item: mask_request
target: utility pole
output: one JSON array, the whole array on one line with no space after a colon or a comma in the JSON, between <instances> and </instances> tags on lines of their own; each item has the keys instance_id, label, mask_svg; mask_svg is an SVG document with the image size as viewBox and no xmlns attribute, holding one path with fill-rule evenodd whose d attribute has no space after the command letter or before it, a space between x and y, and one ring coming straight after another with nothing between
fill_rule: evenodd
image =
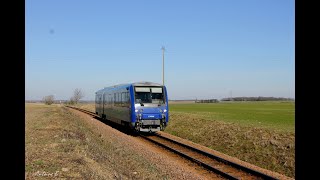
<instances>
[{"instance_id":1,"label":"utility pole","mask_svg":"<svg viewBox=\"0 0 320 180\"><path fill-rule=\"evenodd\" d=\"M163 45L161 49L162 49L162 55L163 59L162 57L163 63L163 74L162 72L163 76L162 79L163 77L163 86L164 84L164 54L165 48Z\"/></svg>"}]
</instances>

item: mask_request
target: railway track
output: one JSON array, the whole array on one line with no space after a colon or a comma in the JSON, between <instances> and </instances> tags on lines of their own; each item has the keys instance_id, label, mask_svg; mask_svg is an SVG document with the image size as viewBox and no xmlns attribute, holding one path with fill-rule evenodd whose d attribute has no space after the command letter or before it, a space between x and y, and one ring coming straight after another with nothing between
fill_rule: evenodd
<instances>
[{"instance_id":1,"label":"railway track","mask_svg":"<svg viewBox=\"0 0 320 180\"><path fill-rule=\"evenodd\" d=\"M277 178L270 176L259 171L255 170L234 162L230 161L209 153L188 145L169 138L156 133L153 134L149 135L140 134L141 137L155 144L173 152L189 160L194 162L207 169L215 173L220 175L225 178L230 179L277 179ZM71 108L72 108L93 116L97 117L99 116L90 111L70 106L65 106Z\"/></svg>"},{"instance_id":2,"label":"railway track","mask_svg":"<svg viewBox=\"0 0 320 180\"><path fill-rule=\"evenodd\" d=\"M278 179L258 171L249 168L236 163L230 161L214 155L201 150L179 142L174 140L167 137L162 136L156 133L151 136L143 135L140 136L150 141L173 152L198 164L209 170L222 176L228 179Z\"/></svg>"},{"instance_id":3,"label":"railway track","mask_svg":"<svg viewBox=\"0 0 320 180\"><path fill-rule=\"evenodd\" d=\"M98 115L88 110L83 109L75 107L69 106L65 106L79 111L80 111L93 116L96 117L100 117Z\"/></svg>"}]
</instances>

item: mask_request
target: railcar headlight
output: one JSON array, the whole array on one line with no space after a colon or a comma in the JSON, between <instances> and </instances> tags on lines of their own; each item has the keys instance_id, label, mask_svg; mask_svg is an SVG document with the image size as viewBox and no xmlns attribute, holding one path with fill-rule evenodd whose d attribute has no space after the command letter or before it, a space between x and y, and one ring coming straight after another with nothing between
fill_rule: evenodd
<instances>
[{"instance_id":1,"label":"railcar headlight","mask_svg":"<svg viewBox=\"0 0 320 180\"><path fill-rule=\"evenodd\" d=\"M135 112L138 112L138 109L136 109Z\"/></svg>"},{"instance_id":2,"label":"railcar headlight","mask_svg":"<svg viewBox=\"0 0 320 180\"><path fill-rule=\"evenodd\" d=\"M165 110L164 108L164 112L167 112L166 108Z\"/></svg>"}]
</instances>

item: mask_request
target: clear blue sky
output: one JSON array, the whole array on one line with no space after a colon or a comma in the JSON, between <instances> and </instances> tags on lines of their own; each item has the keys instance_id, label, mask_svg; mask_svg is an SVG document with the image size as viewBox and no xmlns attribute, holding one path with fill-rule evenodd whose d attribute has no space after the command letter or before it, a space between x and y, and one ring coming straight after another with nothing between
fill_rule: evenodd
<instances>
[{"instance_id":1,"label":"clear blue sky","mask_svg":"<svg viewBox=\"0 0 320 180\"><path fill-rule=\"evenodd\" d=\"M56 99L70 99L75 88L81 88L85 95L84 100L94 100L94 92L106 86L141 81L149 81L162 83L162 54L161 47L165 45L165 84L168 90L169 99L214 98L219 99L231 96L254 96L295 97L295 2L291 0L165 0L158 1L142 0L99 0L95 1L63 0L27 0L25 18L25 100L39 100L48 95L54 95Z\"/></svg>"}]
</instances>

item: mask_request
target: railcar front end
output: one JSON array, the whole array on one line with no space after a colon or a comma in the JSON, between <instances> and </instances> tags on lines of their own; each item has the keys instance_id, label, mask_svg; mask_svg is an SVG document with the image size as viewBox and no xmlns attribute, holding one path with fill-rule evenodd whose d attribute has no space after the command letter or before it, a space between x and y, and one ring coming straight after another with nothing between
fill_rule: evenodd
<instances>
[{"instance_id":1,"label":"railcar front end","mask_svg":"<svg viewBox=\"0 0 320 180\"><path fill-rule=\"evenodd\" d=\"M167 125L169 120L168 107L168 100L166 88L167 87L158 85L148 86L137 85L132 87L132 98L133 102L132 115L133 119L132 124L136 131L143 132L152 132L163 131Z\"/></svg>"}]
</instances>

